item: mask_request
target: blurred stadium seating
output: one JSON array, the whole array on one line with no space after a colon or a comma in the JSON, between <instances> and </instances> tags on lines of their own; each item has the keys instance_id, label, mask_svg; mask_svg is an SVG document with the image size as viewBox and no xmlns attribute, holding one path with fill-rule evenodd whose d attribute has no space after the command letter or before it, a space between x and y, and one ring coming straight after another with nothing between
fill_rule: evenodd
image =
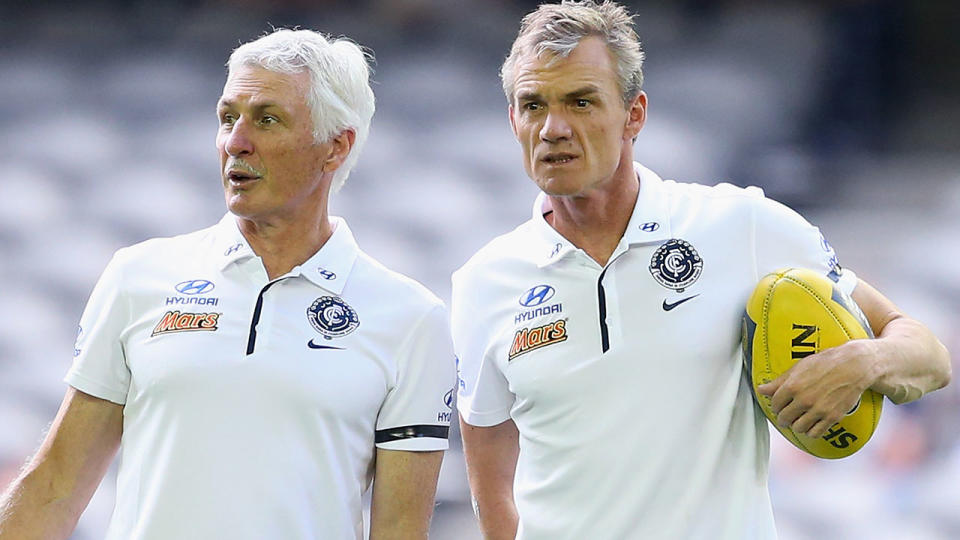
<instances>
[{"instance_id":1,"label":"blurred stadium seating","mask_svg":"<svg viewBox=\"0 0 960 540\"><path fill-rule=\"evenodd\" d=\"M524 12L537 2L464 0L275 2L179 1L0 3L0 284L0 486L5 485L37 445L62 396L77 321L94 282L115 249L151 237L182 233L214 223L224 213L214 145L215 110L230 49L275 25L306 27L349 36L375 50L378 106L369 143L355 173L333 203L333 212L348 218L362 248L386 264L419 280L449 300L449 274L490 238L525 220L536 189L524 174L508 124L497 72ZM711 184L721 181L759 185L821 227L846 265L883 290L907 312L928 323L954 352L960 349L960 235L960 80L960 44L953 33L960 19L955 3L753 1L632 2L648 56L646 89L651 101L649 120L636 145L636 158L668 178ZM771 490L782 539L910 538L914 540L960 538L960 428L957 383L918 403L900 407L888 404L874 441L862 452L841 462L815 462L773 435ZM433 538L477 539L457 431L441 475ZM101 539L111 512L115 478L105 480L72 538Z\"/></svg>"}]
</instances>

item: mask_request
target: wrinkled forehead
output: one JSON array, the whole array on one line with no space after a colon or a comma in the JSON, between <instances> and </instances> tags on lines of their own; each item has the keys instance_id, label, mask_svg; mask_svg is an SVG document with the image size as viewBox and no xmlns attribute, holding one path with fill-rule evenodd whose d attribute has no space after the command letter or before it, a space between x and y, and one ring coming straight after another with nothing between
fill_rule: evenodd
<instances>
[{"instance_id":1,"label":"wrinkled forehead","mask_svg":"<svg viewBox=\"0 0 960 540\"><path fill-rule=\"evenodd\" d=\"M292 103L299 102L306 104L307 94L309 87L309 75L307 71L291 72L292 73L271 70L255 64L242 64L231 67L224 85L220 101L225 102L250 99L268 99Z\"/></svg>"},{"instance_id":2,"label":"wrinkled forehead","mask_svg":"<svg viewBox=\"0 0 960 540\"><path fill-rule=\"evenodd\" d=\"M522 56L518 55L515 67L513 84L515 96L523 88L535 86L555 87L559 89L569 86L580 87L587 85L619 91L619 82L617 77L615 61L612 54L602 40L590 39L583 39L568 53L547 49L538 54L536 50L527 50Z\"/></svg>"}]
</instances>

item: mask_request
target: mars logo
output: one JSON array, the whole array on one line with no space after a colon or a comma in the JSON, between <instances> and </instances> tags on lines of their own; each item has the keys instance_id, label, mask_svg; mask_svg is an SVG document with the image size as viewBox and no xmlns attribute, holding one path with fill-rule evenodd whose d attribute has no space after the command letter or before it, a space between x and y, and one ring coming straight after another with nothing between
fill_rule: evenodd
<instances>
[{"instance_id":1,"label":"mars logo","mask_svg":"<svg viewBox=\"0 0 960 540\"><path fill-rule=\"evenodd\" d=\"M568 336L566 326L566 319L562 319L544 325L531 328L524 328L517 331L514 336L511 348L508 354L508 361L528 352L542 348L547 346L565 341Z\"/></svg>"},{"instance_id":2,"label":"mars logo","mask_svg":"<svg viewBox=\"0 0 960 540\"><path fill-rule=\"evenodd\" d=\"M182 313L179 311L168 311L163 316L151 333L151 338L161 334L192 331L216 331L218 328L218 320L221 313Z\"/></svg>"},{"instance_id":3,"label":"mars logo","mask_svg":"<svg viewBox=\"0 0 960 540\"><path fill-rule=\"evenodd\" d=\"M354 331L359 325L359 320L355 311L339 297L324 296L316 299L307 310L307 317L312 326L327 339L344 336Z\"/></svg>"},{"instance_id":4,"label":"mars logo","mask_svg":"<svg viewBox=\"0 0 960 540\"><path fill-rule=\"evenodd\" d=\"M703 262L700 256L690 243L680 239L670 239L659 247L651 258L649 269L655 280L661 285L669 289L681 292L695 282L702 272Z\"/></svg>"}]
</instances>

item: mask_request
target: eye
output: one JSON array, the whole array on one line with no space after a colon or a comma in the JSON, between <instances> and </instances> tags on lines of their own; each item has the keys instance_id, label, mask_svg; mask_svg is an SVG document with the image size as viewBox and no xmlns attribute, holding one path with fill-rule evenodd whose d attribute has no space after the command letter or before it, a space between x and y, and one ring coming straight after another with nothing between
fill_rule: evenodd
<instances>
[{"instance_id":1,"label":"eye","mask_svg":"<svg viewBox=\"0 0 960 540\"><path fill-rule=\"evenodd\" d=\"M539 103L535 102L526 102L521 105L521 106L523 110L528 111L536 111L540 109L541 107Z\"/></svg>"},{"instance_id":2,"label":"eye","mask_svg":"<svg viewBox=\"0 0 960 540\"><path fill-rule=\"evenodd\" d=\"M270 126L268 125L273 125L279 123L279 119L277 117L270 115L264 115L260 120L260 124Z\"/></svg>"},{"instance_id":3,"label":"eye","mask_svg":"<svg viewBox=\"0 0 960 540\"><path fill-rule=\"evenodd\" d=\"M586 99L582 98L579 98L575 100L575 104L577 108L585 108L589 106L590 105L590 101Z\"/></svg>"},{"instance_id":4,"label":"eye","mask_svg":"<svg viewBox=\"0 0 960 540\"><path fill-rule=\"evenodd\" d=\"M235 118L232 113L227 112L223 112L219 114L220 125L229 125L235 123Z\"/></svg>"}]
</instances>

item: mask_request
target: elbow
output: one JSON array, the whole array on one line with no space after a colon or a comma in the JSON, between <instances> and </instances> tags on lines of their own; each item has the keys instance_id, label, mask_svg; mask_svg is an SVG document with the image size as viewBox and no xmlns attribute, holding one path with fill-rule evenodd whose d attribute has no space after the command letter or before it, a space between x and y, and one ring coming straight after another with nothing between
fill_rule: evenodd
<instances>
[{"instance_id":1,"label":"elbow","mask_svg":"<svg viewBox=\"0 0 960 540\"><path fill-rule=\"evenodd\" d=\"M942 343L938 341L940 355L943 360L941 362L942 367L939 374L940 375L937 382L939 384L936 389L942 388L948 385L952 379L952 367L951 356L948 350Z\"/></svg>"}]
</instances>

